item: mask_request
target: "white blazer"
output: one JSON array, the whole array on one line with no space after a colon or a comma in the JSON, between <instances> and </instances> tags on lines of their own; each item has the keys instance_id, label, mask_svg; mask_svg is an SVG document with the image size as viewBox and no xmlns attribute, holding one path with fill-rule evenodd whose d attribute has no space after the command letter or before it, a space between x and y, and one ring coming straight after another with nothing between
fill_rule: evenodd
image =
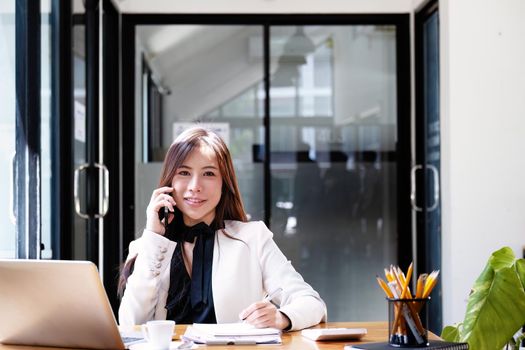
<instances>
[{"instance_id":1,"label":"white blazer","mask_svg":"<svg viewBox=\"0 0 525 350\"><path fill-rule=\"evenodd\" d=\"M326 321L327 315L326 305L315 290L303 280L302 276L296 271L272 239L273 235L263 222L244 222L226 220L225 231L236 240L226 236L221 230L217 231L214 247L212 274L212 290L217 323L237 322L241 311L252 303L262 300L263 296L281 287L283 291L277 300L280 304L280 311L287 315L291 322L291 330L302 329ZM128 259L137 256L133 272L129 277L119 310L119 320L121 325L131 325L142 324L149 320L166 318L167 313L165 308L170 281L170 262L177 243L151 231L145 230L142 237L132 242L129 247Z\"/></svg>"}]
</instances>

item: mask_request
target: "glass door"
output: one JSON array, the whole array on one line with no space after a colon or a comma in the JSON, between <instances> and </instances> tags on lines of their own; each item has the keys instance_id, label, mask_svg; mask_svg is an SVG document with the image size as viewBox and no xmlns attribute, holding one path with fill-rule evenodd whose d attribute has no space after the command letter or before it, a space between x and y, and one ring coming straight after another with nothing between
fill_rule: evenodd
<instances>
[{"instance_id":1,"label":"glass door","mask_svg":"<svg viewBox=\"0 0 525 350\"><path fill-rule=\"evenodd\" d=\"M0 223L4 231L0 236L0 258L15 258L16 245L15 190L15 139L16 135L15 128L16 105L15 54L15 0L3 2L0 8L0 74L3 78L0 88L0 104L2 107L0 110L0 137L3 141L0 144L0 167L8 171L0 171L0 192L3 199L0 203Z\"/></svg>"},{"instance_id":2,"label":"glass door","mask_svg":"<svg viewBox=\"0 0 525 350\"><path fill-rule=\"evenodd\" d=\"M133 208L134 226L123 235L140 236L145 224L145 210L153 189L157 186L162 161L167 148L180 130L194 122L206 123L226 137L233 157L243 199L251 220L264 220L273 232L276 242L295 267L328 302L328 312L332 321L388 319L384 297L374 277L392 263L406 269L412 258L409 191L410 125L408 38L408 16L384 16L360 18L359 24L349 24L354 18L324 16L270 21L265 18L250 17L250 26L244 16L196 17L182 15L170 17L174 24L157 25L155 16L123 16L123 100L123 115L134 115L134 127L124 131L124 139L135 139L135 144L126 143L123 165L128 185L134 187L134 199L123 208Z\"/></svg>"},{"instance_id":3,"label":"glass door","mask_svg":"<svg viewBox=\"0 0 525 350\"><path fill-rule=\"evenodd\" d=\"M107 175L105 167L100 160L100 138L99 71L100 67L99 46L99 6L98 1L87 1L82 12L74 14L72 35L73 41L73 134L69 136L73 145L73 199L74 203L72 215L73 215L72 258L76 260L89 260L98 265L99 271L103 274L101 243L100 237L104 234L101 225L106 209L106 187L105 179Z\"/></svg>"},{"instance_id":4,"label":"glass door","mask_svg":"<svg viewBox=\"0 0 525 350\"><path fill-rule=\"evenodd\" d=\"M110 1L87 1L73 14L72 39L73 44L72 65L73 70L72 93L72 134L68 135L70 141L73 145L71 170L74 191L71 199L74 204L69 209L73 228L69 244L71 258L77 260L90 260L96 264L102 277L109 300L115 313L119 303L117 296L117 276L122 254L121 215L121 204L120 200L121 190L118 166L119 160L119 137L122 126L119 114L119 70L114 68L119 65L118 13ZM99 38L99 31L105 32L103 36Z\"/></svg>"},{"instance_id":5,"label":"glass door","mask_svg":"<svg viewBox=\"0 0 525 350\"><path fill-rule=\"evenodd\" d=\"M437 1L432 1L416 15L416 153L416 164L412 169L412 205L416 221L418 261L417 268L420 273L441 269L441 213L440 190L440 167L441 157L440 150L439 65L439 15ZM432 301L429 305L429 329L438 333L442 327L442 292L441 285L439 281L432 294Z\"/></svg>"},{"instance_id":6,"label":"glass door","mask_svg":"<svg viewBox=\"0 0 525 350\"><path fill-rule=\"evenodd\" d=\"M373 277L398 260L397 181L398 161L396 151L398 132L396 57L396 27L392 25L319 26L300 25L296 26L272 26L270 33L271 71L272 75L270 95L271 155L271 226L278 244L302 275L328 302L328 312L331 321L374 320L385 318L385 305L379 301L384 299Z\"/></svg>"},{"instance_id":7,"label":"glass door","mask_svg":"<svg viewBox=\"0 0 525 350\"><path fill-rule=\"evenodd\" d=\"M86 163L86 144L87 140L86 129L86 78L85 27L84 12L74 14L73 19L72 39L73 43L73 58L72 62L73 68L73 133L72 137L73 149L73 170L77 169ZM77 182L78 189L77 192L79 208L71 207L71 213L73 220L73 229L71 243L72 258L75 260L87 260L86 237L86 220L77 213L77 210L83 213L86 211L85 204L85 176L79 176Z\"/></svg>"},{"instance_id":8,"label":"glass door","mask_svg":"<svg viewBox=\"0 0 525 350\"><path fill-rule=\"evenodd\" d=\"M50 46L51 28L51 6L50 2L30 1L3 1L0 6L0 75L4 78L0 87L0 137L2 141L0 148L0 165L4 170L1 175L0 194L3 199L0 203L0 223L4 231L0 237L0 258L17 258L32 259L49 258L53 257L51 230L51 148L50 135L52 91L51 80L52 63Z\"/></svg>"}]
</instances>

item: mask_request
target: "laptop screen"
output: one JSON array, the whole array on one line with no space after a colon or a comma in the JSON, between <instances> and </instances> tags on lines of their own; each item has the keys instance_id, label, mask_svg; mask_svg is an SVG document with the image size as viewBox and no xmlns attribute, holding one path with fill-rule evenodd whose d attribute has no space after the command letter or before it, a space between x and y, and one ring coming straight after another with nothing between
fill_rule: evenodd
<instances>
[{"instance_id":1,"label":"laptop screen","mask_svg":"<svg viewBox=\"0 0 525 350\"><path fill-rule=\"evenodd\" d=\"M84 261L12 260L0 260L0 311L0 342L6 344L67 347L95 349L125 349L119 333L118 327L96 267L93 263Z\"/></svg>"}]
</instances>

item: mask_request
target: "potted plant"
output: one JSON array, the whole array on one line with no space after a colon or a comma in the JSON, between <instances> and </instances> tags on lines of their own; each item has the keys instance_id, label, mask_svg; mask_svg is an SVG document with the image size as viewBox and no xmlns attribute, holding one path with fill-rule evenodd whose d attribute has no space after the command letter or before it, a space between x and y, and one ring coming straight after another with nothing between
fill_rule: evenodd
<instances>
[{"instance_id":1,"label":"potted plant","mask_svg":"<svg viewBox=\"0 0 525 350\"><path fill-rule=\"evenodd\" d=\"M500 350L507 344L514 344L515 348L519 348L519 339L514 339L515 335L525 323L525 259L517 259L509 247L504 247L491 255L485 268L475 282L469 297L465 317L463 322L444 328L441 337L447 341L468 342L471 350Z\"/></svg>"}]
</instances>

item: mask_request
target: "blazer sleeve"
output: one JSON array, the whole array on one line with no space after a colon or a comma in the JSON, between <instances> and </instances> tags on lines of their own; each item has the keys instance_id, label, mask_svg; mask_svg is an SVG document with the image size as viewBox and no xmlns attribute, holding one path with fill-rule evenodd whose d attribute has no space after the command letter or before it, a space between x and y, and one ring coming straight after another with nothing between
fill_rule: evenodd
<instances>
[{"instance_id":1,"label":"blazer sleeve","mask_svg":"<svg viewBox=\"0 0 525 350\"><path fill-rule=\"evenodd\" d=\"M301 275L297 272L278 247L274 241L272 232L261 222L262 228L261 243L259 252L261 267L263 274L263 283L266 290L269 293L279 288L283 289L280 300L276 300L280 303L280 311L286 315L291 320L291 326L290 330L297 330L309 327L317 324L321 322L326 322L327 316L327 310L324 302L319 295L309 284L305 282Z\"/></svg>"},{"instance_id":2,"label":"blazer sleeve","mask_svg":"<svg viewBox=\"0 0 525 350\"><path fill-rule=\"evenodd\" d=\"M119 309L119 324L127 326L141 324L154 319L165 318L165 314L161 314L158 310L163 310L166 301L167 291L169 287L170 269L171 258L175 249L176 243L152 231L144 230L142 237L135 241L131 242L127 261L136 256L136 259L133 271L127 281L124 293Z\"/></svg>"}]
</instances>

